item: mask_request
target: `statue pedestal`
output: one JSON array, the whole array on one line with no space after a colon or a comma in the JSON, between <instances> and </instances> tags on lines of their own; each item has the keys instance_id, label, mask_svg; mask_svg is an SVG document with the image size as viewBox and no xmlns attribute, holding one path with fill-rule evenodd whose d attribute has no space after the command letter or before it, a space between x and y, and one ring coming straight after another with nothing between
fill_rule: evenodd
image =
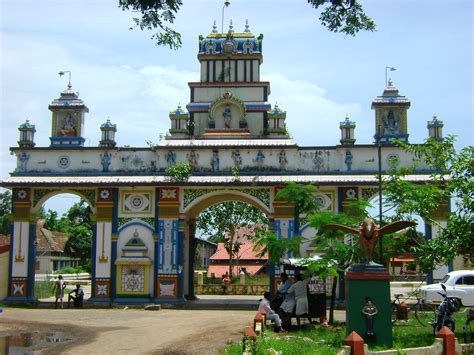
<instances>
[{"instance_id":1,"label":"statue pedestal","mask_svg":"<svg viewBox=\"0 0 474 355\"><path fill-rule=\"evenodd\" d=\"M345 277L347 287L346 310L346 333L347 335L354 331L364 338L364 342L391 347L393 343L392 334L391 311L390 288L390 275L387 270L381 265L372 262L367 264L358 264L352 265ZM377 310L377 314L369 317L362 313L369 299L370 299Z\"/></svg>"}]
</instances>

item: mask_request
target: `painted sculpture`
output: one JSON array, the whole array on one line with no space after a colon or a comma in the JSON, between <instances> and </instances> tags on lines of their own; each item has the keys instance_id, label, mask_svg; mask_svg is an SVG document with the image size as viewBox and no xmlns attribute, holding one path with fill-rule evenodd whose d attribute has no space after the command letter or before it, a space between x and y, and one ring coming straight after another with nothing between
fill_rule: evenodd
<instances>
[{"instance_id":1,"label":"painted sculpture","mask_svg":"<svg viewBox=\"0 0 474 355\"><path fill-rule=\"evenodd\" d=\"M408 227L415 226L416 222L404 221L399 221L386 225L381 228L376 224L374 220L370 218L366 218L360 225L358 229L340 224L328 224L325 226L327 229L338 230L353 234L359 234L359 243L364 254L366 263L370 263L373 259L374 250L380 235L393 233Z\"/></svg>"}]
</instances>

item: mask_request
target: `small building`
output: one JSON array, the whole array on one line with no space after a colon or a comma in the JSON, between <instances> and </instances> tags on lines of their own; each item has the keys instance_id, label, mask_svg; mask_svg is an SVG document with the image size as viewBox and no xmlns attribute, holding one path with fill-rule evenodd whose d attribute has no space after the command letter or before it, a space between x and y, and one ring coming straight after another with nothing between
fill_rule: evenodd
<instances>
[{"instance_id":1,"label":"small building","mask_svg":"<svg viewBox=\"0 0 474 355\"><path fill-rule=\"evenodd\" d=\"M10 240L10 236L0 234L0 300L3 300L8 294L8 284L9 262Z\"/></svg>"},{"instance_id":2,"label":"small building","mask_svg":"<svg viewBox=\"0 0 474 355\"><path fill-rule=\"evenodd\" d=\"M67 239L66 233L51 231L45 227L45 220L37 220L36 229L36 257L35 272L41 274L49 274L55 271L57 271L64 267L76 267L79 265L80 259L71 257L66 254L65 250Z\"/></svg>"},{"instance_id":3,"label":"small building","mask_svg":"<svg viewBox=\"0 0 474 355\"><path fill-rule=\"evenodd\" d=\"M217 244L211 242L207 240L196 237L195 239L196 243L196 263L195 268L203 269L207 269L209 265L209 260L212 255L217 251Z\"/></svg>"},{"instance_id":4,"label":"small building","mask_svg":"<svg viewBox=\"0 0 474 355\"><path fill-rule=\"evenodd\" d=\"M255 226L241 226L236 229L234 236L236 242L241 244L237 255L234 255L233 264L232 275L239 275L242 270L247 274L252 276L263 273L268 262L268 254L266 253L261 257L258 256L260 249L254 250L255 246L251 239L255 232ZM218 243L216 252L210 257L210 263L208 269L207 276L212 278L212 275L219 278L229 272L229 265L230 257L223 243ZM230 237L227 234L226 238Z\"/></svg>"}]
</instances>

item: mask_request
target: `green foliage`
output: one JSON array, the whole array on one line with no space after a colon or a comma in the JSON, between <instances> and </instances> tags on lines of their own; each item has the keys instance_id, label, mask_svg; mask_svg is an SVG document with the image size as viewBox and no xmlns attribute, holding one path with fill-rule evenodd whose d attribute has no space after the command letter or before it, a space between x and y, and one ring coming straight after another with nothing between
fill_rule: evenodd
<instances>
[{"instance_id":1,"label":"green foliage","mask_svg":"<svg viewBox=\"0 0 474 355\"><path fill-rule=\"evenodd\" d=\"M47 228L52 231L62 232L66 232L69 227L70 227L71 223L70 219L68 219L66 215L64 215L60 218L58 218L58 214L56 211L48 210L44 217L45 221L46 228Z\"/></svg>"},{"instance_id":2,"label":"green foliage","mask_svg":"<svg viewBox=\"0 0 474 355\"><path fill-rule=\"evenodd\" d=\"M190 177L192 173L192 169L191 165L187 162L180 161L166 168L165 172L165 176L166 175L172 178L173 180L178 181L185 181Z\"/></svg>"},{"instance_id":3,"label":"green foliage","mask_svg":"<svg viewBox=\"0 0 474 355\"><path fill-rule=\"evenodd\" d=\"M135 27L139 27L142 30L158 30L151 38L156 41L156 45L167 45L172 49L177 49L182 46L181 35L166 24L172 24L179 9L182 4L182 0L119 0L119 7L124 11L131 11L135 13L140 13L142 17L134 17L133 20L135 24Z\"/></svg>"},{"instance_id":4,"label":"green foliage","mask_svg":"<svg viewBox=\"0 0 474 355\"><path fill-rule=\"evenodd\" d=\"M384 193L387 198L387 202L395 206L396 218L404 219L416 214L420 216L428 223L438 226L441 232L439 236L413 248L419 255L419 261L423 271L431 271L436 264L446 263L460 254L474 262L474 178L474 147L470 146L457 151L454 146L455 140L454 136L449 136L440 141L429 138L423 145L412 145L400 142L396 143L407 151L412 153L431 167L435 172L431 174L429 181L421 184L416 184L405 180L406 175L413 173L416 166L409 169L393 169L390 173L389 179L384 184ZM455 207L452 212L448 213L447 226L441 225L433 216L439 208L445 207L450 201L454 202Z\"/></svg>"},{"instance_id":5,"label":"green foliage","mask_svg":"<svg viewBox=\"0 0 474 355\"><path fill-rule=\"evenodd\" d=\"M143 30L157 30L151 37L158 45L166 45L175 50L182 46L181 34L168 26L173 23L182 3L182 0L118 0L118 6L124 11L130 11L140 16L132 18L135 26L129 28L132 29L137 27ZM331 0L329 4L327 0L307 0L314 8L327 7L321 14L320 18L321 24L333 32L339 32L353 36L358 32L362 30L371 31L375 31L375 24L373 20L366 15L359 1L353 0ZM223 81L225 73L223 71L219 77L219 81Z\"/></svg>"},{"instance_id":6,"label":"green foliage","mask_svg":"<svg viewBox=\"0 0 474 355\"><path fill-rule=\"evenodd\" d=\"M34 293L35 297L40 299L42 298L46 298L51 297L54 293L54 281L35 281L34 286Z\"/></svg>"},{"instance_id":7,"label":"green foliage","mask_svg":"<svg viewBox=\"0 0 474 355\"><path fill-rule=\"evenodd\" d=\"M0 234L10 235L10 217L12 202L12 196L10 190L6 190L0 193Z\"/></svg>"},{"instance_id":8,"label":"green foliage","mask_svg":"<svg viewBox=\"0 0 474 355\"><path fill-rule=\"evenodd\" d=\"M361 4L356 0L332 0L329 2L326 0L307 0L315 9L327 5L326 9L321 14L319 19L324 27L333 32L340 32L348 35L355 36L360 30L375 31L376 26L373 20L365 14Z\"/></svg>"},{"instance_id":9,"label":"green foliage","mask_svg":"<svg viewBox=\"0 0 474 355\"><path fill-rule=\"evenodd\" d=\"M274 264L278 264L283 256L287 253L293 253L297 258L300 254L301 237L297 236L292 238L283 238L279 239L275 233L267 231L259 231L256 236L255 241L255 250L261 249L257 255L262 256L266 253L268 253L269 261Z\"/></svg>"},{"instance_id":10,"label":"green foliage","mask_svg":"<svg viewBox=\"0 0 474 355\"><path fill-rule=\"evenodd\" d=\"M76 226L69 227L67 231L68 237L65 248L67 252L70 256L80 258L82 262L86 262L90 257L91 250L92 244L92 232L90 228L86 225L74 225Z\"/></svg>"},{"instance_id":11,"label":"green foliage","mask_svg":"<svg viewBox=\"0 0 474 355\"><path fill-rule=\"evenodd\" d=\"M68 266L64 267L54 273L54 274L59 274L65 275L63 274L72 274L87 273L91 271L86 267L82 266L84 265L80 265L76 267Z\"/></svg>"}]
</instances>

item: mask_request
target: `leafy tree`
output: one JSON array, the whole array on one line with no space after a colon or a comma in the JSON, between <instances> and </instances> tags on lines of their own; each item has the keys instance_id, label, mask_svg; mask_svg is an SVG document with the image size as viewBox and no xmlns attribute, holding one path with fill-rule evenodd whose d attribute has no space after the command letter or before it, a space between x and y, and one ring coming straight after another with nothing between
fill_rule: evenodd
<instances>
[{"instance_id":1,"label":"leafy tree","mask_svg":"<svg viewBox=\"0 0 474 355\"><path fill-rule=\"evenodd\" d=\"M5 192L0 192L0 234L9 235L10 235L10 219L9 219L11 211L12 201L12 196L10 191L8 190L3 191Z\"/></svg>"},{"instance_id":2,"label":"leafy tree","mask_svg":"<svg viewBox=\"0 0 474 355\"><path fill-rule=\"evenodd\" d=\"M44 216L46 226L49 230L54 231L62 232L66 232L68 227L71 225L70 220L64 215L60 218L58 218L58 211L48 210L46 214Z\"/></svg>"},{"instance_id":3,"label":"leafy tree","mask_svg":"<svg viewBox=\"0 0 474 355\"><path fill-rule=\"evenodd\" d=\"M183 4L182 0L119 0L118 3L120 8L124 11L131 11L138 14L139 12L139 17L133 17L134 25L142 30L157 30L151 37L155 41L157 45L167 45L172 49L177 49L182 46L181 35L169 26L173 23L180 8ZM361 4L358 0L306 0L315 9L326 8L321 14L319 19L324 27L333 32L339 32L353 36L361 30L375 31L375 24L373 20L365 14Z\"/></svg>"},{"instance_id":4,"label":"leafy tree","mask_svg":"<svg viewBox=\"0 0 474 355\"><path fill-rule=\"evenodd\" d=\"M185 181L189 178L192 173L192 169L191 165L187 162L184 162L180 161L182 162L177 162L174 164L170 166L165 169L165 175L171 177L173 180L178 181Z\"/></svg>"},{"instance_id":5,"label":"leafy tree","mask_svg":"<svg viewBox=\"0 0 474 355\"><path fill-rule=\"evenodd\" d=\"M306 185L298 184L293 182L289 182L283 189L279 190L275 196L275 200L284 200L290 203L294 204L294 235L299 235L300 227L300 215L304 213L305 214L309 214L314 212L320 207L317 201L314 197L314 193L318 190L315 186L311 184Z\"/></svg>"},{"instance_id":6,"label":"leafy tree","mask_svg":"<svg viewBox=\"0 0 474 355\"><path fill-rule=\"evenodd\" d=\"M440 235L414 248L419 254L418 260L424 271L431 271L436 264L442 264L452 260L459 254L474 262L474 168L474 147L470 146L457 151L454 145L455 139L452 135L441 140L430 138L423 145L414 145L396 142L407 151L414 154L422 161L428 164L435 172L430 175L430 180L421 184L413 183L405 179L406 175L413 173L417 166L408 169L404 168L393 169L384 185L384 193L387 197L387 201L396 207L397 218L403 219L414 214L421 216L426 222L439 227ZM446 226L439 223L432 215L451 202L454 202L455 209L448 213Z\"/></svg>"},{"instance_id":7,"label":"leafy tree","mask_svg":"<svg viewBox=\"0 0 474 355\"><path fill-rule=\"evenodd\" d=\"M68 237L65 248L70 256L77 257L81 259L81 264L86 264L90 257L91 250L92 244L92 230L86 225L78 224L73 226L69 227L67 231Z\"/></svg>"},{"instance_id":8,"label":"leafy tree","mask_svg":"<svg viewBox=\"0 0 474 355\"><path fill-rule=\"evenodd\" d=\"M232 277L233 262L238 254L241 244L235 237L236 231L241 227L259 224L264 225L268 223L266 216L256 207L240 201L230 201L217 204L210 207L201 213L198 218L196 227L212 242L217 243L224 243L224 246L229 255L229 275Z\"/></svg>"},{"instance_id":9,"label":"leafy tree","mask_svg":"<svg viewBox=\"0 0 474 355\"><path fill-rule=\"evenodd\" d=\"M92 230L93 223L91 218L92 214L92 211L89 205L82 198L78 203L74 203L74 205L68 210L66 214L67 218L73 226L78 224L85 226L91 230Z\"/></svg>"}]
</instances>

